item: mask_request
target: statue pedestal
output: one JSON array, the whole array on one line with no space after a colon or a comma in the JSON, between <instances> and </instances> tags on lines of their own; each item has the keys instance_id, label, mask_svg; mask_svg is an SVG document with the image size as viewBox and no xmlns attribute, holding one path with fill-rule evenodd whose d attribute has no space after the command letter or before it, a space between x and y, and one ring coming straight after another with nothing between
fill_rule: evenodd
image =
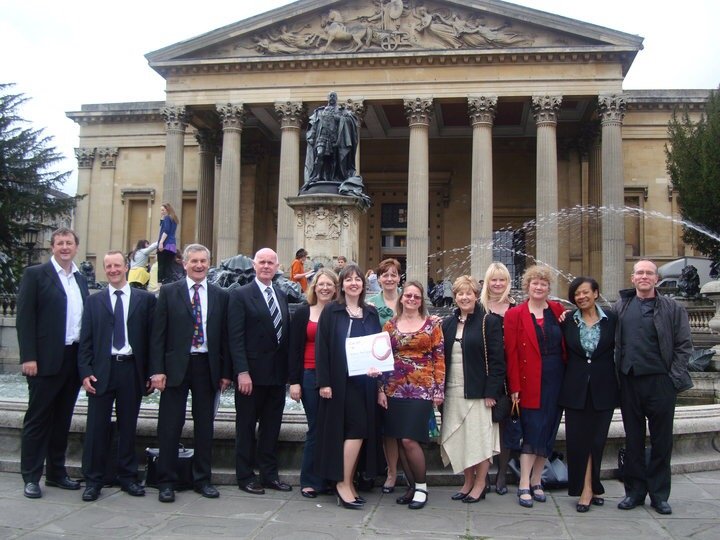
<instances>
[{"instance_id":1,"label":"statue pedestal","mask_svg":"<svg viewBox=\"0 0 720 540\"><path fill-rule=\"evenodd\" d=\"M287 203L295 212L295 224L294 231L295 249L302 247L309 252L309 258L315 263L321 262L326 267L333 268L335 259L340 255L346 256L349 261L357 261L359 253L359 217L365 211L362 200L352 197L333 194L316 193L285 198Z\"/></svg>"}]
</instances>

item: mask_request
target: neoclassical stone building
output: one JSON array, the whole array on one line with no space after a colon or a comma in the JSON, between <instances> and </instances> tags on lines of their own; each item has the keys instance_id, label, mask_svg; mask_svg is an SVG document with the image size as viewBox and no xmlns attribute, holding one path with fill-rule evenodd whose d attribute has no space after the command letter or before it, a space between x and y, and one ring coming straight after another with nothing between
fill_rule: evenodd
<instances>
[{"instance_id":1,"label":"neoclassical stone building","mask_svg":"<svg viewBox=\"0 0 720 540\"><path fill-rule=\"evenodd\" d=\"M663 261L687 254L676 222L677 202L664 167L667 124L674 109L682 107L697 115L702 110L708 91L623 91L623 80L643 42L640 37L495 0L302 0L147 54L149 65L166 79L166 102L85 105L68 116L80 125L78 194L86 196L76 210L75 225L83 239L79 258L97 262L108 248L129 250L139 238L156 238L161 201L171 201L181 219L181 245L195 240L212 247L216 260L268 246L276 248L286 269L294 256L297 220L285 198L295 196L302 185L307 114L326 101L330 89L361 119L358 167L375 205L359 219L359 252L344 254L370 268L389 255L400 258L411 277L440 279L470 272L479 277L492 259L504 260L516 274L537 259L569 275L590 274L598 277L609 294L626 285L632 262L642 255Z\"/></svg>"}]
</instances>

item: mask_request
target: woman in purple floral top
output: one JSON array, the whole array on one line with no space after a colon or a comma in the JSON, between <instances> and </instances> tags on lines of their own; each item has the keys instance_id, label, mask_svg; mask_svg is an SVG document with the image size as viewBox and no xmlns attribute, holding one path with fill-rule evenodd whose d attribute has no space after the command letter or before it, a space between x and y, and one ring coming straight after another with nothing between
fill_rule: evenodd
<instances>
[{"instance_id":1,"label":"woman in purple floral top","mask_svg":"<svg viewBox=\"0 0 720 540\"><path fill-rule=\"evenodd\" d=\"M390 334L394 356L394 371L385 377L379 392L378 403L387 410L384 435L398 439L400 458L409 486L405 494L395 501L399 504L406 504L411 509L422 509L427 501L426 467L424 454L420 443L429 441L428 421L434 405L441 405L444 399L445 365L443 336L440 319L426 314L424 288L418 281L411 281L406 284L399 302L397 316L386 323L383 329Z\"/></svg>"}]
</instances>

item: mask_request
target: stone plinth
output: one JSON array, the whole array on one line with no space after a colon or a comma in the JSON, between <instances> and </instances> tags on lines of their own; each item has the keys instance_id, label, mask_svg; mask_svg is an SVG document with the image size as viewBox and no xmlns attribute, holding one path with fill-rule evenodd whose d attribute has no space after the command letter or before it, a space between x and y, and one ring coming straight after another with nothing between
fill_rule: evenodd
<instances>
[{"instance_id":1,"label":"stone plinth","mask_svg":"<svg viewBox=\"0 0 720 540\"><path fill-rule=\"evenodd\" d=\"M359 261L359 217L364 211L362 201L353 197L319 193L286 198L287 204L293 209L295 217L294 228L295 249L304 248L309 252L311 261L321 262L326 266L331 266L332 259L342 254L352 261Z\"/></svg>"},{"instance_id":2,"label":"stone plinth","mask_svg":"<svg viewBox=\"0 0 720 540\"><path fill-rule=\"evenodd\" d=\"M712 334L720 334L720 280L715 280L707 283L702 287L700 292L714 303L716 311L714 317L710 320L709 325ZM720 344L714 346L713 349L715 353L711 361L710 371L720 371Z\"/></svg>"}]
</instances>

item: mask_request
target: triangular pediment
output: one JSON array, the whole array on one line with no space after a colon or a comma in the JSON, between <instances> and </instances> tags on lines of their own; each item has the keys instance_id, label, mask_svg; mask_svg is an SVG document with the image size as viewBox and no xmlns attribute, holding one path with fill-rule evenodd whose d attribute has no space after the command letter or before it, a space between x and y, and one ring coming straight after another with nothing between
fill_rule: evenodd
<instances>
[{"instance_id":1,"label":"triangular pediment","mask_svg":"<svg viewBox=\"0 0 720 540\"><path fill-rule=\"evenodd\" d=\"M642 48L642 38L613 30L497 0L301 0L285 6L148 54L148 62L156 69L173 65L185 65L206 61L282 61L294 58L385 56L410 54L435 55L454 53L500 51L517 52L560 51L609 51L630 53L630 59Z\"/></svg>"}]
</instances>

